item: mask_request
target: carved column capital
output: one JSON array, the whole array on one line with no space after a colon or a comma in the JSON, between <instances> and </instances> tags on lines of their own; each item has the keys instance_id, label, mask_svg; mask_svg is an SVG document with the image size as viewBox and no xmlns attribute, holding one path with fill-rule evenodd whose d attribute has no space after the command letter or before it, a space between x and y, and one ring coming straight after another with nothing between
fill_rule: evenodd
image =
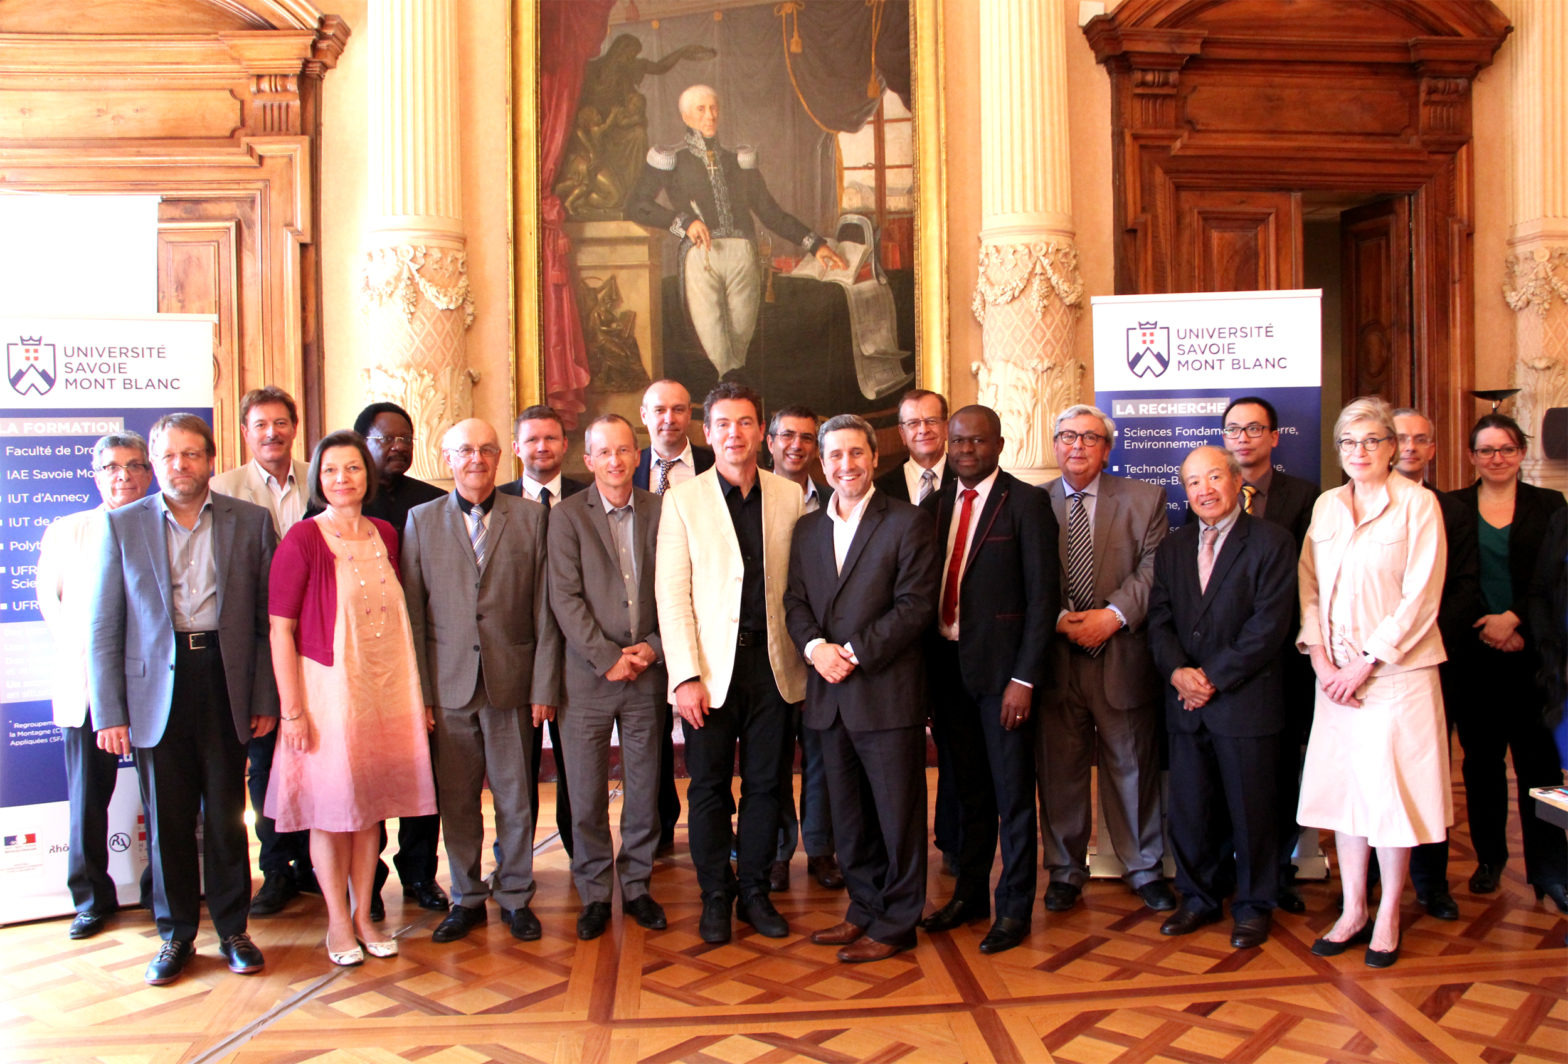
<instances>
[{"instance_id":1,"label":"carved column capital","mask_svg":"<svg viewBox=\"0 0 1568 1064\"><path fill-rule=\"evenodd\" d=\"M1532 310L1544 318L1552 307L1554 299L1568 305L1568 245L1539 245L1531 248L1520 249L1509 256L1505 264L1506 279L1502 293L1509 306L1516 311Z\"/></svg>"}]
</instances>

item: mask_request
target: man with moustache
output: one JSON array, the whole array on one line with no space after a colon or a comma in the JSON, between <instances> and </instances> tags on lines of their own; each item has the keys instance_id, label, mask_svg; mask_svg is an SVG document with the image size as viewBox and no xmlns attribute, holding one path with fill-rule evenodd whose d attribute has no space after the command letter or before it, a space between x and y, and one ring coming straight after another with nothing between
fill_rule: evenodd
<instances>
[{"instance_id":1,"label":"man with moustache","mask_svg":"<svg viewBox=\"0 0 1568 1064\"><path fill-rule=\"evenodd\" d=\"M455 903L431 936L438 944L457 941L488 919L485 903L493 894L514 938L537 941L542 929L529 907L534 892L529 747L530 731L554 716L559 701L561 636L549 606L545 565L546 510L538 504L496 491L495 483L501 450L495 430L481 419L467 419L446 431L442 450L456 483L453 493L410 511L401 544L401 572L425 703L435 719L435 776ZM493 799L498 865L491 881L479 875L484 829L481 794L487 779Z\"/></svg>"},{"instance_id":2,"label":"man with moustache","mask_svg":"<svg viewBox=\"0 0 1568 1064\"><path fill-rule=\"evenodd\" d=\"M691 401L687 389L676 380L662 379L651 382L640 402L639 416L650 437L650 446L641 451L633 482L634 486L662 496L668 489L705 471L713 465L714 455L710 448L691 445L688 436L691 413ZM673 852L675 828L680 816L681 804L675 782L672 731L673 714L667 705L666 719L660 724L660 768L659 805L661 832L658 852L662 855Z\"/></svg>"},{"instance_id":3,"label":"man with moustache","mask_svg":"<svg viewBox=\"0 0 1568 1064\"><path fill-rule=\"evenodd\" d=\"M834 839L827 806L827 796L819 737L799 722L798 706L795 733L801 749L801 792L798 818L795 807L793 771L786 771L780 791L781 818L779 844L769 874L770 890L777 892L789 889L789 865L802 835L806 845L808 874L826 889L841 889L845 883L834 854ZM829 494L811 475L812 468L818 466L817 417L808 407L793 404L774 411L765 437L774 472L799 485L803 492L803 515L819 511Z\"/></svg>"},{"instance_id":4,"label":"man with moustache","mask_svg":"<svg viewBox=\"0 0 1568 1064\"><path fill-rule=\"evenodd\" d=\"M757 467L762 433L760 396L738 383L720 382L704 402L705 432L716 453L715 467L667 492L661 513L657 552L656 597L672 701L681 715L689 773L688 814L691 853L704 903L698 933L708 944L730 941L735 898L740 917L766 937L786 938L789 926L768 898L768 873L779 821L778 793L791 737L791 703L802 701L806 669L786 630L783 604L791 534L801 509L801 493L794 483ZM730 866L730 816L736 810L731 786L738 742L741 757L736 869Z\"/></svg>"},{"instance_id":5,"label":"man with moustache","mask_svg":"<svg viewBox=\"0 0 1568 1064\"><path fill-rule=\"evenodd\" d=\"M203 891L222 955L233 973L252 974L264 968L263 955L246 934L250 877L244 824L246 741L274 730L279 710L269 645L268 578L276 536L267 510L209 490L216 447L209 426L194 414L176 412L153 423L150 449L161 492L109 512L100 541L93 594L89 701L99 748L117 757L135 751L139 781L149 812L154 914L163 945L143 975L151 986L175 982L192 956ZM197 817L201 817L201 854L196 845Z\"/></svg>"},{"instance_id":6,"label":"man with moustache","mask_svg":"<svg viewBox=\"0 0 1568 1064\"><path fill-rule=\"evenodd\" d=\"M94 558L106 513L144 498L153 476L145 439L128 431L102 436L94 445L92 463L94 482L102 501L99 507L55 519L43 533L37 560L36 587L40 613L56 646L52 719L60 729L64 752L69 814L67 883L76 912L68 932L70 939L84 939L98 934L119 905L117 888L108 871L108 810L118 776L118 757L99 747L88 708L90 607L93 571L84 561ZM142 874L142 898L151 898L151 865Z\"/></svg>"},{"instance_id":7,"label":"man with moustache","mask_svg":"<svg viewBox=\"0 0 1568 1064\"><path fill-rule=\"evenodd\" d=\"M810 664L803 723L822 751L835 831L843 855L851 902L841 923L812 934L815 944L841 947L837 958L846 963L877 961L913 946L924 902L926 870L925 793L925 678L921 636L935 615L939 560L931 515L875 490L876 434L869 422L847 413L830 419L821 430L822 465L834 490L824 510L803 516L794 533L785 603L790 636Z\"/></svg>"},{"instance_id":8,"label":"man with moustache","mask_svg":"<svg viewBox=\"0 0 1568 1064\"><path fill-rule=\"evenodd\" d=\"M660 826L657 813L657 726L663 715L666 680L654 598L654 562L661 498L631 485L638 453L631 425L621 416L607 413L590 422L584 438L584 459L595 480L590 487L559 504L551 516L548 536L551 603L565 642L564 697L558 717L569 774L580 783L573 813L576 849L572 856L573 878L584 906L576 927L580 941L602 936L610 920L612 862L620 880L623 910L645 928L661 931L666 925L665 913L648 891ZM620 856L612 850L607 793L612 729L619 733L623 782Z\"/></svg>"},{"instance_id":9,"label":"man with moustache","mask_svg":"<svg viewBox=\"0 0 1568 1064\"><path fill-rule=\"evenodd\" d=\"M1165 697L1170 749L1169 831L1183 904L1160 926L1162 935L1184 935L1220 919L1227 886L1222 870L1234 854L1233 948L1255 949L1267 939L1277 892L1279 731L1283 724L1284 651L1295 631L1297 549L1289 531L1245 513L1240 503L1243 473L1233 453L1213 446L1194 448L1181 465L1181 476L1195 520L1173 533L1158 547L1148 610L1148 640L1159 674L1168 680Z\"/></svg>"},{"instance_id":10,"label":"man with moustache","mask_svg":"<svg viewBox=\"0 0 1568 1064\"><path fill-rule=\"evenodd\" d=\"M1046 911L1065 912L1077 904L1088 875L1087 850L1092 821L1091 766L1097 765L1104 833L1124 865L1124 881L1152 911L1171 911L1177 900L1163 878L1158 737L1161 684L1148 650L1144 626L1155 553L1168 528L1164 489L1151 484L1104 473L1115 441L1115 422L1095 407L1079 403L1057 416L1052 440L1062 476L1046 486L1061 531L1057 554L1060 562L1061 596L1055 624L1056 691L1045 701L1039 731L1040 796L1046 864L1051 880L1043 901Z\"/></svg>"},{"instance_id":11,"label":"man with moustache","mask_svg":"<svg viewBox=\"0 0 1568 1064\"><path fill-rule=\"evenodd\" d=\"M309 499L308 465L291 457L299 422L296 402L286 391L270 385L247 392L240 404L241 430L251 460L238 467L211 478L211 490L264 507L271 514L278 541L307 512ZM262 916L277 914L300 892L318 893L310 855L308 831L277 833L272 818L263 814L277 734L270 730L250 741L248 787L254 818L254 831L261 848L258 861L264 882L251 902L251 915Z\"/></svg>"},{"instance_id":12,"label":"man with moustache","mask_svg":"<svg viewBox=\"0 0 1568 1064\"><path fill-rule=\"evenodd\" d=\"M998 468L1004 445L998 414L985 406L968 406L954 414L949 424L949 455L958 479L921 505L936 518L937 544L945 552L937 621L927 640L931 706L949 743L962 817L957 879L951 900L921 923L929 932L948 930L990 915L989 877L1000 837L1002 871L994 892L996 919L978 947L983 954L999 953L1018 946L1029 934L1037 869L1035 712L1052 678L1048 639L1060 596L1051 547L1056 541L1056 522L1045 494Z\"/></svg>"},{"instance_id":13,"label":"man with moustache","mask_svg":"<svg viewBox=\"0 0 1568 1064\"><path fill-rule=\"evenodd\" d=\"M1444 584L1438 612L1438 626L1450 658L1438 667L1444 707L1463 705L1460 677L1465 666L1464 651L1473 643L1472 620L1485 612L1479 580L1477 512L1446 493L1434 490L1443 520L1448 547ZM1441 920L1457 920L1461 913L1446 881L1450 847L1447 839L1413 847L1408 871L1418 901L1429 915ZM1395 410L1396 441L1399 449L1395 472L1424 485L1437 449L1434 426L1422 413L1409 407Z\"/></svg>"}]
</instances>

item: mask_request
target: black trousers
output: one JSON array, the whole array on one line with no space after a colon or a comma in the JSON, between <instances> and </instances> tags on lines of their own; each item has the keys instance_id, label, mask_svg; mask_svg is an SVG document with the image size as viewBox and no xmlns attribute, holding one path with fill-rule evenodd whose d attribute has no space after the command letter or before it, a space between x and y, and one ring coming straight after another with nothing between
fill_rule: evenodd
<instances>
[{"instance_id":1,"label":"black trousers","mask_svg":"<svg viewBox=\"0 0 1568 1064\"><path fill-rule=\"evenodd\" d=\"M263 874L298 871L307 872L312 869L308 831L277 832L273 818L264 815L265 800L278 733L276 728L265 736L250 739L247 748L249 767L247 786L254 818L254 832L260 845L258 865Z\"/></svg>"},{"instance_id":2,"label":"black trousers","mask_svg":"<svg viewBox=\"0 0 1568 1064\"><path fill-rule=\"evenodd\" d=\"M672 726L673 708L666 702L657 726L660 738L660 759L658 789L658 807L660 818L660 829L659 844L661 848L673 846L675 831L680 816L682 805L675 781L675 764Z\"/></svg>"},{"instance_id":3,"label":"black trousers","mask_svg":"<svg viewBox=\"0 0 1568 1064\"><path fill-rule=\"evenodd\" d=\"M1235 891L1232 915L1273 910L1279 885L1278 840L1280 817L1276 806L1282 746L1277 735L1257 737L1219 736L1200 725L1197 731L1169 733L1170 764L1169 835L1176 865L1176 881L1186 907L1206 911L1220 909L1234 873Z\"/></svg>"},{"instance_id":4,"label":"black trousers","mask_svg":"<svg viewBox=\"0 0 1568 1064\"><path fill-rule=\"evenodd\" d=\"M701 892L749 895L767 892L769 869L776 844L779 815L778 789L792 741L791 709L778 690L765 644L736 648L733 674L723 707L712 708L699 729L682 720L686 762L690 778L687 792L689 845ZM732 786L738 741L741 782L737 832L737 868L730 866L730 817L737 811Z\"/></svg>"},{"instance_id":5,"label":"black trousers","mask_svg":"<svg viewBox=\"0 0 1568 1064\"><path fill-rule=\"evenodd\" d=\"M81 727L61 727L68 795L69 818L67 882L76 912L110 913L118 908L117 888L108 872L108 807L115 788L119 757L96 747L96 733L89 718ZM144 900L148 893L149 872L144 871Z\"/></svg>"},{"instance_id":6,"label":"black trousers","mask_svg":"<svg viewBox=\"0 0 1568 1064\"><path fill-rule=\"evenodd\" d=\"M927 671L936 715L940 718L951 752L961 813L958 878L953 898L984 906L990 883L990 871L1000 842L1003 869L994 891L994 915L1030 921L1038 875L1039 824L1036 804L1035 713L1025 725L1007 731L1000 723L1001 695L975 695L962 681L956 644L946 640L936 640Z\"/></svg>"},{"instance_id":7,"label":"black trousers","mask_svg":"<svg viewBox=\"0 0 1568 1064\"><path fill-rule=\"evenodd\" d=\"M215 643L207 650L176 650L173 694L167 727L157 745L134 750L142 793L149 815L154 915L162 939L191 940L196 936L204 873L207 903L215 930L222 938L246 931L251 881L244 822L246 746L237 739L231 714L221 654ZM198 856L196 830L199 816L202 829L202 853Z\"/></svg>"},{"instance_id":8,"label":"black trousers","mask_svg":"<svg viewBox=\"0 0 1568 1064\"><path fill-rule=\"evenodd\" d=\"M392 860L398 872L400 883L406 886L435 881L438 866L440 818L439 812L431 815L398 818L398 850ZM373 889L378 893L389 877L387 862L378 858ZM379 829L379 849L384 852L388 841L387 825L383 821Z\"/></svg>"}]
</instances>

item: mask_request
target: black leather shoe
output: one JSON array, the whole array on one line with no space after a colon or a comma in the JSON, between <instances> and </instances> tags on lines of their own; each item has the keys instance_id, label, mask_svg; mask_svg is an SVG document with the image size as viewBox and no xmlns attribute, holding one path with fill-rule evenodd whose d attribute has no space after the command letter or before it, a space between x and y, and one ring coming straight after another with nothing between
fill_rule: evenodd
<instances>
[{"instance_id":1,"label":"black leather shoe","mask_svg":"<svg viewBox=\"0 0 1568 1064\"><path fill-rule=\"evenodd\" d=\"M266 916L273 915L281 911L287 903L300 893L292 875L287 872L270 872L264 874L264 882L251 901L249 912L251 916Z\"/></svg>"},{"instance_id":2,"label":"black leather shoe","mask_svg":"<svg viewBox=\"0 0 1568 1064\"><path fill-rule=\"evenodd\" d=\"M1295 888L1291 886L1280 886L1276 896L1276 904L1278 908L1285 912L1297 915L1305 913L1306 909L1305 902Z\"/></svg>"},{"instance_id":3,"label":"black leather shoe","mask_svg":"<svg viewBox=\"0 0 1568 1064\"><path fill-rule=\"evenodd\" d=\"M592 940L604 934L610 919L610 908L607 902L592 902L587 905L579 916L576 929L579 940L586 941Z\"/></svg>"},{"instance_id":4,"label":"black leather shoe","mask_svg":"<svg viewBox=\"0 0 1568 1064\"><path fill-rule=\"evenodd\" d=\"M631 916L641 927L651 930L664 930L667 926L666 914L663 909L650 895L645 894L623 903L623 912Z\"/></svg>"},{"instance_id":5,"label":"black leather shoe","mask_svg":"<svg viewBox=\"0 0 1568 1064\"><path fill-rule=\"evenodd\" d=\"M403 895L406 900L415 900L420 908L432 911L446 911L450 905L449 897L435 880L403 885Z\"/></svg>"},{"instance_id":6,"label":"black leather shoe","mask_svg":"<svg viewBox=\"0 0 1568 1064\"><path fill-rule=\"evenodd\" d=\"M788 923L764 894L755 894L750 896L741 898L737 907L737 914L740 919L749 924L759 933L770 938L783 938L789 935Z\"/></svg>"},{"instance_id":7,"label":"black leather shoe","mask_svg":"<svg viewBox=\"0 0 1568 1064\"><path fill-rule=\"evenodd\" d=\"M705 943L716 944L730 942L732 933L732 901L727 893L720 891L703 894L703 907L699 925L699 936Z\"/></svg>"},{"instance_id":8,"label":"black leather shoe","mask_svg":"<svg viewBox=\"0 0 1568 1064\"><path fill-rule=\"evenodd\" d=\"M218 952L227 960L230 971L240 975L253 974L262 970L265 964L263 954L244 932L221 939Z\"/></svg>"},{"instance_id":9,"label":"black leather shoe","mask_svg":"<svg viewBox=\"0 0 1568 1064\"><path fill-rule=\"evenodd\" d=\"M69 938L74 940L90 938L104 930L110 913L88 910L76 914L68 930Z\"/></svg>"},{"instance_id":10,"label":"black leather shoe","mask_svg":"<svg viewBox=\"0 0 1568 1064\"><path fill-rule=\"evenodd\" d=\"M195 952L194 943L188 940L171 939L163 943L158 954L148 965L144 973L144 981L150 985L166 985L175 981L179 976Z\"/></svg>"},{"instance_id":11,"label":"black leather shoe","mask_svg":"<svg viewBox=\"0 0 1568 1064\"><path fill-rule=\"evenodd\" d=\"M1480 863L1468 881L1469 888L1472 893L1479 894L1489 894L1498 890L1503 866Z\"/></svg>"},{"instance_id":12,"label":"black leather shoe","mask_svg":"<svg viewBox=\"0 0 1568 1064\"><path fill-rule=\"evenodd\" d=\"M1401 943L1397 941L1393 949L1386 951L1376 950L1369 945L1365 953L1365 964L1369 967L1382 969L1390 967L1399 959Z\"/></svg>"},{"instance_id":13,"label":"black leather shoe","mask_svg":"<svg viewBox=\"0 0 1568 1064\"><path fill-rule=\"evenodd\" d=\"M1053 912L1065 912L1071 910L1079 901L1081 894L1081 888L1074 884L1066 882L1053 882L1048 886L1044 896L1043 904L1046 911Z\"/></svg>"},{"instance_id":14,"label":"black leather shoe","mask_svg":"<svg viewBox=\"0 0 1568 1064\"><path fill-rule=\"evenodd\" d=\"M1563 883L1546 883L1534 885L1535 894L1538 901L1545 897L1549 897L1561 913L1568 913L1568 891Z\"/></svg>"},{"instance_id":15,"label":"black leather shoe","mask_svg":"<svg viewBox=\"0 0 1568 1064\"><path fill-rule=\"evenodd\" d=\"M780 892L789 890L789 863L784 861L773 861L769 867L768 888L770 892Z\"/></svg>"},{"instance_id":16,"label":"black leather shoe","mask_svg":"<svg viewBox=\"0 0 1568 1064\"><path fill-rule=\"evenodd\" d=\"M379 891L374 891L371 896L369 907L370 920L377 923L382 922L386 919L386 910L384 901Z\"/></svg>"},{"instance_id":17,"label":"black leather shoe","mask_svg":"<svg viewBox=\"0 0 1568 1064\"><path fill-rule=\"evenodd\" d=\"M538 941L542 935L542 928L538 919L526 905L515 910L502 910L503 920L509 925L512 936L521 941Z\"/></svg>"},{"instance_id":18,"label":"black leather shoe","mask_svg":"<svg viewBox=\"0 0 1568 1064\"><path fill-rule=\"evenodd\" d=\"M1250 949L1259 947L1268 939L1271 923L1271 916L1266 912L1252 912L1235 917L1231 939L1232 947L1238 949Z\"/></svg>"},{"instance_id":19,"label":"black leather shoe","mask_svg":"<svg viewBox=\"0 0 1568 1064\"><path fill-rule=\"evenodd\" d=\"M1200 909L1183 906L1177 910L1161 924L1160 933L1167 936L1178 936L1192 933L1205 926L1218 922L1222 915L1221 909Z\"/></svg>"},{"instance_id":20,"label":"black leather shoe","mask_svg":"<svg viewBox=\"0 0 1568 1064\"><path fill-rule=\"evenodd\" d=\"M807 871L824 889L833 890L841 889L846 885L838 862L833 854L814 857L809 857L807 863Z\"/></svg>"},{"instance_id":21,"label":"black leather shoe","mask_svg":"<svg viewBox=\"0 0 1568 1064\"><path fill-rule=\"evenodd\" d=\"M1373 930L1373 922L1370 918L1360 929L1345 940L1335 941L1322 937L1315 940L1310 947L1310 952L1320 957L1331 957L1340 955L1353 946L1370 942Z\"/></svg>"},{"instance_id":22,"label":"black leather shoe","mask_svg":"<svg viewBox=\"0 0 1568 1064\"><path fill-rule=\"evenodd\" d=\"M1157 912L1167 912L1175 910L1178 904L1174 893L1164 880L1154 880L1137 887L1134 891L1148 908Z\"/></svg>"},{"instance_id":23,"label":"black leather shoe","mask_svg":"<svg viewBox=\"0 0 1568 1064\"><path fill-rule=\"evenodd\" d=\"M1457 921L1460 914L1459 907L1445 884L1424 895L1417 894L1417 900L1430 917L1447 921Z\"/></svg>"},{"instance_id":24,"label":"black leather shoe","mask_svg":"<svg viewBox=\"0 0 1568 1064\"><path fill-rule=\"evenodd\" d=\"M990 955L1006 951L1020 945L1030 932L1030 926L1028 922L1017 918L999 917L979 944L979 952Z\"/></svg>"},{"instance_id":25,"label":"black leather shoe","mask_svg":"<svg viewBox=\"0 0 1568 1064\"><path fill-rule=\"evenodd\" d=\"M930 932L939 932L948 931L971 922L989 919L990 914L989 905L971 903L959 898L954 898L936 912L921 920L919 926Z\"/></svg>"},{"instance_id":26,"label":"black leather shoe","mask_svg":"<svg viewBox=\"0 0 1568 1064\"><path fill-rule=\"evenodd\" d=\"M432 934L432 941L439 943L447 943L456 941L466 936L473 928L485 924L488 918L487 908L483 905L472 907L453 905L446 916L435 929Z\"/></svg>"}]
</instances>

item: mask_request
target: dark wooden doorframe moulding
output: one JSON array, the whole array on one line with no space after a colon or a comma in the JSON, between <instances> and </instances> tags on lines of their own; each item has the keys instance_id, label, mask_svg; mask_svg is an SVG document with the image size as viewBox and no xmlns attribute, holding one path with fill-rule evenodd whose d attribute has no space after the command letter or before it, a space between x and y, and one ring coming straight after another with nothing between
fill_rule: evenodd
<instances>
[{"instance_id":1,"label":"dark wooden doorframe moulding","mask_svg":"<svg viewBox=\"0 0 1568 1064\"><path fill-rule=\"evenodd\" d=\"M1510 31L1509 21L1490 0L1130 0L1084 26L1089 45L1111 76L1116 290L1119 294L1211 290L1249 276L1259 289L1302 286L1300 195L1308 190L1407 195L1411 200L1413 399L1439 425L1441 469L1462 469L1461 434L1470 417L1474 366L1472 236L1471 82L1488 65ZM1229 262L1231 273L1204 276L1205 263ZM1237 226L1237 208L1255 212L1257 225ZM1217 215L1229 226L1221 233L1207 222ZM1253 232L1256 246L1237 248Z\"/></svg>"}]
</instances>

